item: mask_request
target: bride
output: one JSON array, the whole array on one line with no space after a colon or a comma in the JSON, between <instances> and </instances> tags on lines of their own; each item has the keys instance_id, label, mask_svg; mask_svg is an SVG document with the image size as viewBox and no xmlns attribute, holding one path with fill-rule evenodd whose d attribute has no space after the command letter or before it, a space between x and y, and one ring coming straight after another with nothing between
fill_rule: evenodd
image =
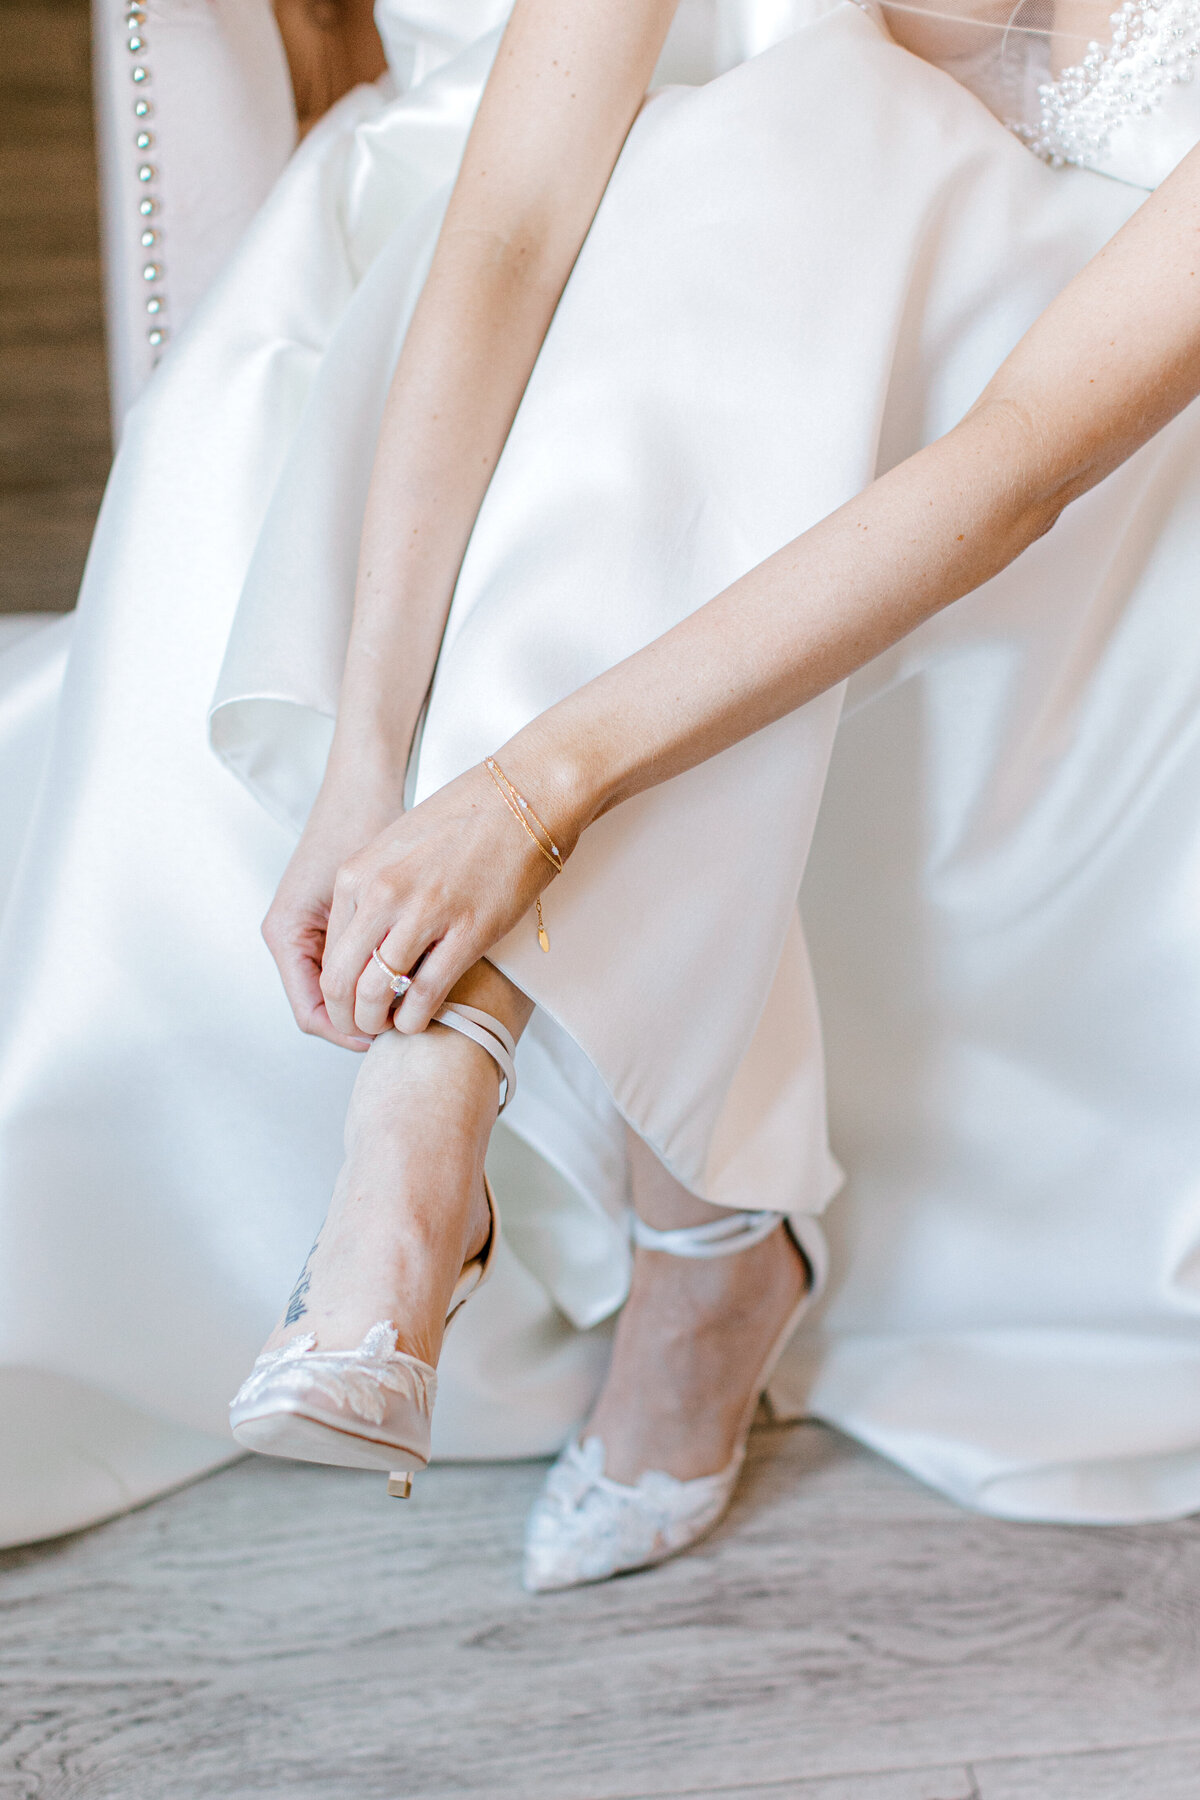
<instances>
[{"instance_id":1,"label":"bride","mask_svg":"<svg viewBox=\"0 0 1200 1800\"><path fill-rule=\"evenodd\" d=\"M42 781L4 918L8 1048L0 1077L8 1234L26 1269L10 1359L90 1380L146 1413L212 1429L215 1389L242 1348L326 1175L351 1052L359 1053L332 1206L231 1416L248 1448L387 1471L398 1494L427 1457L444 1326L494 1269L447 1344L438 1426L450 1454L524 1454L567 1440L529 1524L526 1583L551 1588L655 1561L693 1542L727 1507L759 1395L836 1420L962 1498L1017 1517L1150 1517L1200 1506L1189 1003L1196 991L1191 774L1198 661L1188 631L1195 495L1200 111L1185 80L1200 29L1188 0L1126 6L1113 31L1085 5L1037 31L983 9L965 20L834 0L713 81L647 93L676 9L672 0L610 6L519 0L505 28L452 45L379 8L393 79L353 90L314 130L130 420L91 557ZM919 684L925 718L849 766L875 790L824 851L825 925L854 1154L849 1270L811 1347L776 1387L776 1363L826 1278L818 1216L841 1181L827 1144L821 1030L796 903L836 742ZM273 886L264 934L306 1044L285 1038L247 928ZM44 719L57 643L27 642L12 690ZM895 853L908 806L918 879ZM611 1347L587 1329L621 1308Z\"/></svg>"}]
</instances>

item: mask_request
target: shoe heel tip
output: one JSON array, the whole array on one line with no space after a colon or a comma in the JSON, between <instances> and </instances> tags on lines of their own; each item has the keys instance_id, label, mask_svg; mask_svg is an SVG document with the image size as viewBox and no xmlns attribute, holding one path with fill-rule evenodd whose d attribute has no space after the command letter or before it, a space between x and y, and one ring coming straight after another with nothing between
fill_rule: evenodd
<instances>
[{"instance_id":1,"label":"shoe heel tip","mask_svg":"<svg viewBox=\"0 0 1200 1800\"><path fill-rule=\"evenodd\" d=\"M390 1473L387 1484L387 1492L390 1497L401 1499L406 1499L411 1496L412 1484L411 1472L406 1471L398 1471Z\"/></svg>"}]
</instances>

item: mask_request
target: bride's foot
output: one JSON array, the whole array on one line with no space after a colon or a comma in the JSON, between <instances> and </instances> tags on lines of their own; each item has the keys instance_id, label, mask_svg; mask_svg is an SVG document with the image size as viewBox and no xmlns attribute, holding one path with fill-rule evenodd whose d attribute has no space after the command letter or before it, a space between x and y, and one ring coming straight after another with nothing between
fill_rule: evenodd
<instances>
[{"instance_id":1,"label":"bride's foot","mask_svg":"<svg viewBox=\"0 0 1200 1800\"><path fill-rule=\"evenodd\" d=\"M488 1274L498 1227L483 1165L491 1124L515 1087L514 1039L489 988L496 989L519 1030L529 1005L499 974L482 964L467 983L472 999L491 1000L491 1011L473 1004L459 989L424 1034L405 1037L386 1031L371 1045L355 1087L347 1122L346 1157L327 1219L272 1337L230 1406L231 1430L244 1448L295 1459L390 1471L388 1489L402 1498L410 1489L410 1471L428 1463L438 1355L449 1318Z\"/></svg>"},{"instance_id":2,"label":"bride's foot","mask_svg":"<svg viewBox=\"0 0 1200 1800\"><path fill-rule=\"evenodd\" d=\"M811 1266L777 1214L721 1214L695 1200L673 1181L640 1144L633 1147L635 1204L654 1227L639 1226L631 1292L619 1320L608 1378L581 1438L568 1445L551 1471L528 1520L524 1582L533 1592L569 1587L657 1563L697 1542L725 1513L735 1488L756 1403L779 1355L819 1283L823 1258Z\"/></svg>"},{"instance_id":3,"label":"bride's foot","mask_svg":"<svg viewBox=\"0 0 1200 1800\"><path fill-rule=\"evenodd\" d=\"M367 1051L355 1085L346 1123L346 1156L325 1221L264 1351L274 1351L301 1335L314 1334L321 1350L354 1350L380 1320L396 1322L396 1347L435 1367L449 1303L462 1268L484 1250L491 1228L483 1178L485 1152L496 1113L496 1067L487 1053L471 1040L437 1024L416 1037L385 1031Z\"/></svg>"},{"instance_id":4,"label":"bride's foot","mask_svg":"<svg viewBox=\"0 0 1200 1800\"><path fill-rule=\"evenodd\" d=\"M747 1407L773 1344L807 1289L807 1264L781 1223L764 1241L740 1253L709 1259L690 1258L637 1248L630 1294L618 1320L608 1377L582 1436L599 1438L605 1446L605 1475L619 1483L634 1484L646 1470L660 1470L682 1481L724 1471L734 1454Z\"/></svg>"}]
</instances>

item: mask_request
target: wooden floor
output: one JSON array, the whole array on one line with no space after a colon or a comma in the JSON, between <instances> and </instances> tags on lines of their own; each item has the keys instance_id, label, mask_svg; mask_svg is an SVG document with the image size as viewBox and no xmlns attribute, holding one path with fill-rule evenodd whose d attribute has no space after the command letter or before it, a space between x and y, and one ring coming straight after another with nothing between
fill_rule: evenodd
<instances>
[{"instance_id":1,"label":"wooden floor","mask_svg":"<svg viewBox=\"0 0 1200 1800\"><path fill-rule=\"evenodd\" d=\"M412 1502L387 1501L379 1478L252 1459L102 1529L0 1558L0 1797L12 1800L498 1800L610 1800L689 1795L753 1800L1197 1800L1200 1784L1200 1523L1109 1530L1004 1525L961 1512L822 1427L760 1430L734 1514L705 1547L657 1571L558 1596L525 1596L515 1574L523 1515L542 1475L539 1465L436 1468L417 1481Z\"/></svg>"},{"instance_id":2,"label":"wooden floor","mask_svg":"<svg viewBox=\"0 0 1200 1800\"><path fill-rule=\"evenodd\" d=\"M67 610L73 605L110 458L110 437L103 339L88 58L89 16L86 0L0 0L0 611Z\"/></svg>"}]
</instances>

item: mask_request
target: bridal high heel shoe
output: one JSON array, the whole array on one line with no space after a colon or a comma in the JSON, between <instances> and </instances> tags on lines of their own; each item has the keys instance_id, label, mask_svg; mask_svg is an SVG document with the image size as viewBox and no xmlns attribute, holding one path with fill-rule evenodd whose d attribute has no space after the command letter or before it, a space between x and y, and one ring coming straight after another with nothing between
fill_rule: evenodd
<instances>
[{"instance_id":1,"label":"bridal high heel shoe","mask_svg":"<svg viewBox=\"0 0 1200 1800\"><path fill-rule=\"evenodd\" d=\"M396 1347L397 1328L392 1320L376 1322L356 1350L324 1352L311 1332L261 1355L230 1406L230 1423L235 1440L248 1450L292 1459L389 1472L388 1494L405 1499L411 1490L411 1470L426 1467L430 1453L430 1430L437 1383L435 1368ZM448 1002L434 1020L471 1038L491 1055L500 1072L500 1112L515 1092L515 1041L502 1023L480 1009ZM484 1176L491 1228L483 1251L463 1268L448 1309L446 1327L490 1274L499 1237L499 1222L493 1192Z\"/></svg>"},{"instance_id":2,"label":"bridal high heel shoe","mask_svg":"<svg viewBox=\"0 0 1200 1800\"><path fill-rule=\"evenodd\" d=\"M711 1257L737 1253L763 1241L782 1222L809 1269L806 1290L777 1335L745 1407L729 1463L714 1474L683 1481L661 1471L645 1471L633 1486L604 1475L604 1443L593 1435L569 1444L552 1468L527 1523L523 1583L529 1592L544 1592L594 1582L660 1562L690 1547L712 1528L728 1509L744 1460L750 1428L760 1401L771 1407L770 1382L778 1362L800 1322L823 1289L828 1268L824 1242L819 1230L805 1233L777 1212L735 1213L698 1227L659 1232L633 1217L632 1241L643 1247L685 1257ZM790 1416L782 1407L776 1416Z\"/></svg>"}]
</instances>

